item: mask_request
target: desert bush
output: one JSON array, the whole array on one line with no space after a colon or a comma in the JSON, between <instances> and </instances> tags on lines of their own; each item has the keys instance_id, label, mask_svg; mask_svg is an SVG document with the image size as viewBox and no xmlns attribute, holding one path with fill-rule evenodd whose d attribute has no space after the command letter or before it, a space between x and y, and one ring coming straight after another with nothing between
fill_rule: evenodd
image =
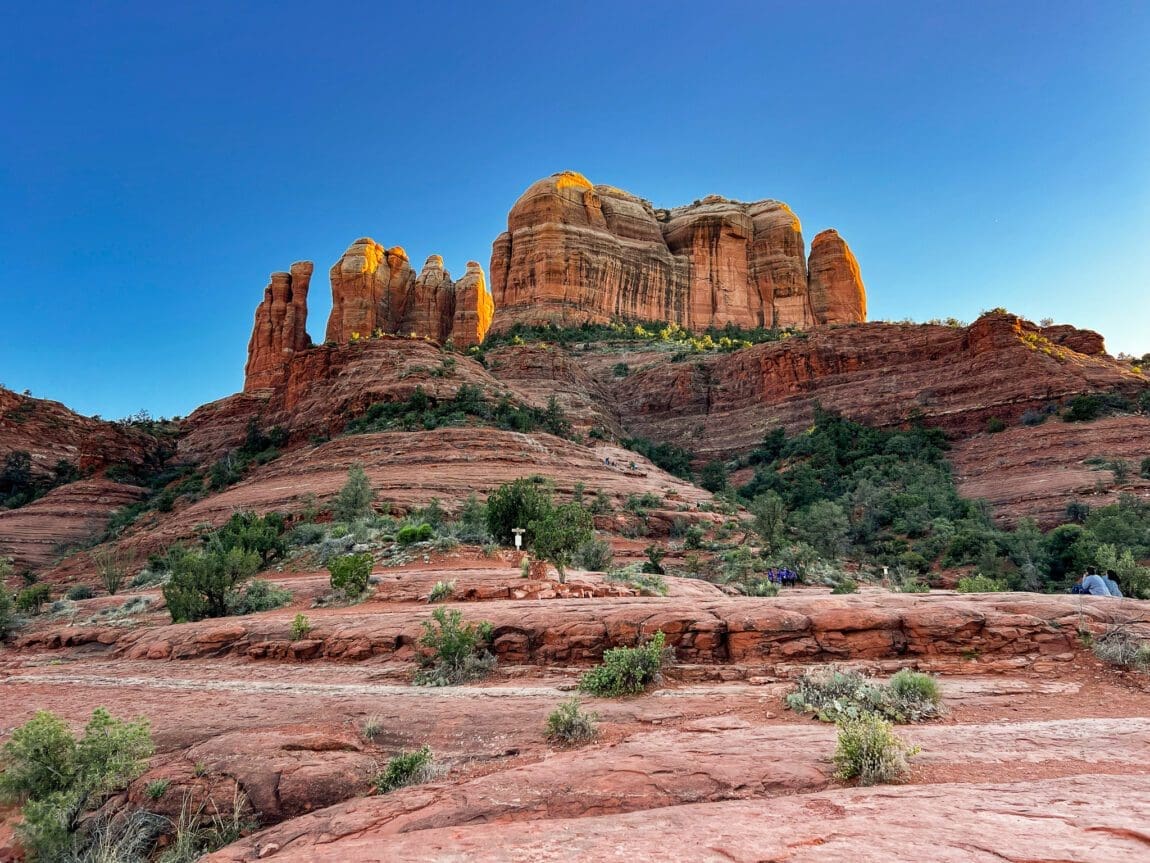
<instances>
[{"instance_id":1,"label":"desert bush","mask_svg":"<svg viewBox=\"0 0 1150 863\"><path fill-rule=\"evenodd\" d=\"M302 613L297 613L293 619L290 632L291 640L294 641L304 639L309 635L313 627L308 617Z\"/></svg>"},{"instance_id":2,"label":"desert bush","mask_svg":"<svg viewBox=\"0 0 1150 863\"><path fill-rule=\"evenodd\" d=\"M242 791L237 790L228 806L222 810L211 800L214 811L206 812L209 800L202 800L196 805L191 794L185 794L179 815L174 823L169 822L172 832L163 851L154 859L154 863L194 863L204 856L236 841L243 834L256 826L250 816L251 812L246 796ZM204 770L196 775L206 775Z\"/></svg>"},{"instance_id":3,"label":"desert bush","mask_svg":"<svg viewBox=\"0 0 1150 863\"><path fill-rule=\"evenodd\" d=\"M223 526L202 536L203 546L210 551L223 552L238 549L258 555L261 566L265 566L272 560L282 556L287 548L282 536L285 529L285 519L280 513L270 513L260 516L252 512L234 513Z\"/></svg>"},{"instance_id":4,"label":"desert bush","mask_svg":"<svg viewBox=\"0 0 1150 863\"><path fill-rule=\"evenodd\" d=\"M999 417L991 417L987 420L986 427L987 432L992 433L999 433L1005 431L1006 427L1005 421Z\"/></svg>"},{"instance_id":5,"label":"desert bush","mask_svg":"<svg viewBox=\"0 0 1150 863\"><path fill-rule=\"evenodd\" d=\"M666 660L665 651L665 634L660 629L646 644L635 647L617 647L605 651L602 664L584 674L579 681L579 689L589 694L602 697L613 697L640 693L661 680L661 670Z\"/></svg>"},{"instance_id":6,"label":"desert bush","mask_svg":"<svg viewBox=\"0 0 1150 863\"><path fill-rule=\"evenodd\" d=\"M550 507L537 519L527 524L532 537L531 547L538 557L551 563L556 569L561 584L565 582L566 569L579 549L594 539L593 519L589 510L577 503L569 503L554 507Z\"/></svg>"},{"instance_id":7,"label":"desert bush","mask_svg":"<svg viewBox=\"0 0 1150 863\"><path fill-rule=\"evenodd\" d=\"M3 640L11 632L15 625L13 614L13 602L12 597L4 583L0 580L0 640Z\"/></svg>"},{"instance_id":8,"label":"desert bush","mask_svg":"<svg viewBox=\"0 0 1150 863\"><path fill-rule=\"evenodd\" d=\"M5 769L0 774L0 799L23 805L23 823L18 827L22 843L33 859L48 861L61 860L84 845L83 816L144 771L153 748L147 721L125 722L114 719L102 708L96 708L81 738L76 739L62 719L47 711L40 711L29 721L15 730L0 751L0 761Z\"/></svg>"},{"instance_id":9,"label":"desert bush","mask_svg":"<svg viewBox=\"0 0 1150 863\"><path fill-rule=\"evenodd\" d=\"M627 584L645 595L653 595L666 596L669 589L663 575L645 572L636 564L622 568L608 571L604 577L609 581L618 582Z\"/></svg>"},{"instance_id":10,"label":"desert bush","mask_svg":"<svg viewBox=\"0 0 1150 863\"><path fill-rule=\"evenodd\" d=\"M981 574L959 578L956 589L960 593L972 593L1001 592L1006 590L1006 586L1003 582L993 579Z\"/></svg>"},{"instance_id":11,"label":"desert bush","mask_svg":"<svg viewBox=\"0 0 1150 863\"><path fill-rule=\"evenodd\" d=\"M785 700L787 707L795 712L811 714L823 722L836 722L847 719L855 719L867 714L875 714L896 723L919 722L939 717L944 712L937 680L927 675L907 670L899 671L887 686L870 680L857 671L839 669L832 666L804 673L797 679L795 687Z\"/></svg>"},{"instance_id":12,"label":"desert bush","mask_svg":"<svg viewBox=\"0 0 1150 863\"><path fill-rule=\"evenodd\" d=\"M1033 427L1041 424L1045 422L1048 416L1046 413L1034 410L1026 410L1021 416L1021 423L1025 426Z\"/></svg>"},{"instance_id":13,"label":"desert bush","mask_svg":"<svg viewBox=\"0 0 1150 863\"><path fill-rule=\"evenodd\" d=\"M573 558L574 563L583 569L590 571L603 572L609 569L613 561L613 551L610 543L605 540L592 539L580 545Z\"/></svg>"},{"instance_id":14,"label":"desert bush","mask_svg":"<svg viewBox=\"0 0 1150 863\"><path fill-rule=\"evenodd\" d=\"M1112 626L1103 634L1093 639L1091 646L1096 656L1103 661L1110 664L1123 666L1145 672L1150 671L1150 641L1136 637L1123 626Z\"/></svg>"},{"instance_id":15,"label":"desert bush","mask_svg":"<svg viewBox=\"0 0 1150 863\"><path fill-rule=\"evenodd\" d=\"M76 585L68 590L66 594L67 599L73 601L78 601L93 598L95 594L92 588L86 585Z\"/></svg>"},{"instance_id":16,"label":"desert bush","mask_svg":"<svg viewBox=\"0 0 1150 863\"><path fill-rule=\"evenodd\" d=\"M919 749L907 745L894 734L890 723L880 716L868 714L852 719L846 719L839 723L837 746L834 758L837 778L843 780L858 779L859 784L866 786L900 782L909 777L908 758L918 753Z\"/></svg>"},{"instance_id":17,"label":"desert bush","mask_svg":"<svg viewBox=\"0 0 1150 863\"><path fill-rule=\"evenodd\" d=\"M373 562L372 556L366 553L338 557L329 563L328 568L330 575L330 584L333 590L340 592L348 601L360 597L366 590L368 585Z\"/></svg>"},{"instance_id":18,"label":"desert bush","mask_svg":"<svg viewBox=\"0 0 1150 863\"><path fill-rule=\"evenodd\" d=\"M302 547L312 545L320 542L326 537L326 530L323 525L307 522L295 526L288 535L288 544L295 547Z\"/></svg>"},{"instance_id":19,"label":"desert bush","mask_svg":"<svg viewBox=\"0 0 1150 863\"><path fill-rule=\"evenodd\" d=\"M168 790L171 781L164 779L158 779L150 782L145 786L145 793L151 800L156 801L160 800Z\"/></svg>"},{"instance_id":20,"label":"desert bush","mask_svg":"<svg viewBox=\"0 0 1150 863\"><path fill-rule=\"evenodd\" d=\"M597 733L596 724L599 719L599 713L582 710L578 697L562 702L548 717L546 738L552 742L560 745L576 746L593 740Z\"/></svg>"},{"instance_id":21,"label":"desert bush","mask_svg":"<svg viewBox=\"0 0 1150 863\"><path fill-rule=\"evenodd\" d=\"M725 463L720 460L713 460L705 465L700 472L699 484L708 491L716 493L726 488L729 482L729 474Z\"/></svg>"},{"instance_id":22,"label":"desert bush","mask_svg":"<svg viewBox=\"0 0 1150 863\"><path fill-rule=\"evenodd\" d=\"M505 545L514 545L514 528L523 528L526 532L523 536L524 545L529 548L535 539L531 524L542 520L552 507L550 491L541 483L532 478L521 478L503 485L489 496L487 502L487 525L492 538Z\"/></svg>"},{"instance_id":23,"label":"desert bush","mask_svg":"<svg viewBox=\"0 0 1150 863\"><path fill-rule=\"evenodd\" d=\"M427 599L429 603L435 603L445 601L453 595L456 587L456 580L446 581L436 581Z\"/></svg>"},{"instance_id":24,"label":"desert bush","mask_svg":"<svg viewBox=\"0 0 1150 863\"><path fill-rule=\"evenodd\" d=\"M459 513L456 523L456 534L462 542L477 544L485 544L490 542L491 536L487 526L487 509L486 504L480 501L474 491L466 499Z\"/></svg>"},{"instance_id":25,"label":"desert bush","mask_svg":"<svg viewBox=\"0 0 1150 863\"><path fill-rule=\"evenodd\" d=\"M645 548L645 552L647 556L647 561L642 564L642 572L657 575L662 575L666 573L661 564L667 553L666 549L658 544L652 543Z\"/></svg>"},{"instance_id":26,"label":"desert bush","mask_svg":"<svg viewBox=\"0 0 1150 863\"><path fill-rule=\"evenodd\" d=\"M374 494L362 465L354 464L349 468L347 481L335 497L332 507L333 516L338 521L349 522L361 517L371 515L373 511L372 504Z\"/></svg>"},{"instance_id":27,"label":"desert bush","mask_svg":"<svg viewBox=\"0 0 1150 863\"><path fill-rule=\"evenodd\" d=\"M429 524L425 523L421 523L417 525L409 524L400 528L396 535L396 541L401 545L407 545L430 540L435 537L435 529Z\"/></svg>"},{"instance_id":28,"label":"desert bush","mask_svg":"<svg viewBox=\"0 0 1150 863\"><path fill-rule=\"evenodd\" d=\"M684 536L684 548L692 550L698 550L704 547L704 543L705 533L702 527L698 525L692 525L686 529Z\"/></svg>"},{"instance_id":29,"label":"desert bush","mask_svg":"<svg viewBox=\"0 0 1150 863\"><path fill-rule=\"evenodd\" d=\"M493 628L489 622L463 623L461 612L440 606L432 614L432 620L423 622L423 632L419 640L419 645L427 650L419 658L421 667L416 673L413 682L417 685L437 686L456 685L486 676L495 665L495 659L488 649L493 637Z\"/></svg>"},{"instance_id":30,"label":"desert bush","mask_svg":"<svg viewBox=\"0 0 1150 863\"><path fill-rule=\"evenodd\" d=\"M423 783L434 777L434 757L430 748L426 745L417 750L409 752L405 751L391 758L383 771L376 777L375 786L377 793L384 794L402 787Z\"/></svg>"},{"instance_id":31,"label":"desert bush","mask_svg":"<svg viewBox=\"0 0 1150 863\"><path fill-rule=\"evenodd\" d=\"M746 596L755 597L772 597L777 596L780 592L780 586L765 579L753 579L742 586L742 591Z\"/></svg>"},{"instance_id":32,"label":"desert bush","mask_svg":"<svg viewBox=\"0 0 1150 863\"><path fill-rule=\"evenodd\" d=\"M115 595L120 589L127 577L129 571L134 567L135 557L131 552L108 546L101 546L90 552L90 558L97 571L101 583L109 595Z\"/></svg>"},{"instance_id":33,"label":"desert bush","mask_svg":"<svg viewBox=\"0 0 1150 863\"><path fill-rule=\"evenodd\" d=\"M291 592L264 579L256 579L249 582L240 590L228 595L226 602L229 615L240 616L271 610L282 607L290 603L292 599Z\"/></svg>"},{"instance_id":34,"label":"desert bush","mask_svg":"<svg viewBox=\"0 0 1150 863\"><path fill-rule=\"evenodd\" d=\"M227 616L229 601L243 583L260 569L260 557L256 552L234 547L226 551L196 551L184 553L173 558L171 576L163 588L163 594L173 621L177 623Z\"/></svg>"},{"instance_id":35,"label":"desert bush","mask_svg":"<svg viewBox=\"0 0 1150 863\"><path fill-rule=\"evenodd\" d=\"M837 595L853 594L859 592L859 583L854 579L845 575L836 580L832 588L831 593Z\"/></svg>"},{"instance_id":36,"label":"desert bush","mask_svg":"<svg viewBox=\"0 0 1150 863\"><path fill-rule=\"evenodd\" d=\"M627 377L630 373L630 369L627 363L619 362L612 367L613 376L619 378Z\"/></svg>"},{"instance_id":37,"label":"desert bush","mask_svg":"<svg viewBox=\"0 0 1150 863\"><path fill-rule=\"evenodd\" d=\"M24 613L39 614L44 604L51 599L51 588L49 584L40 583L31 585L21 590L16 596L15 605L17 611Z\"/></svg>"}]
</instances>

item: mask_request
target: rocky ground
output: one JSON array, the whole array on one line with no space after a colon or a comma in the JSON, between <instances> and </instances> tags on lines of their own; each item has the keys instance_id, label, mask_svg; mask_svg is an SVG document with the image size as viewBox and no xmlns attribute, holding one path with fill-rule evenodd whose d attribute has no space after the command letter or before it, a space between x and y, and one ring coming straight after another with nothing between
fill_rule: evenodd
<instances>
[{"instance_id":1,"label":"rocky ground","mask_svg":"<svg viewBox=\"0 0 1150 863\"><path fill-rule=\"evenodd\" d=\"M1135 861L1150 855L1150 682L1099 664L1078 634L1119 625L1150 634L1150 609L1139 601L1012 594L974 596L889 594L876 589L843 598L812 587L765 599L730 598L706 583L671 578L668 597L646 597L594 575L574 573L568 585L520 577L512 562L462 551L379 571L373 597L352 607L309 608L326 587L319 571L285 572L274 578L295 592L294 606L262 614L172 627L154 590L146 611L123 619L101 613L122 598L91 599L27 631L0 659L4 735L45 707L80 725L96 706L151 719L159 753L127 794L131 800L175 817L186 797L226 809L241 791L264 828L213 855L212 861L608 860L672 849L675 859L728 860ZM834 729L786 710L783 700L795 673L834 659L880 677L906 665L939 672L948 714L938 722L899 730L920 749L907 785L858 790L833 779ZM579 676L605 649L659 628L677 650L663 686L633 699L583 699L601 718L599 739L587 747L567 751L544 740L546 715L572 694ZM496 673L483 683L438 689L411 686L415 647L432 583L455 579L453 603L469 619L495 622ZM371 794L372 779L389 756L427 744L442 770L432 782L383 795ZM316 627L306 639L291 641L288 624L302 610ZM144 790L158 779L167 781L158 800Z\"/></svg>"}]
</instances>

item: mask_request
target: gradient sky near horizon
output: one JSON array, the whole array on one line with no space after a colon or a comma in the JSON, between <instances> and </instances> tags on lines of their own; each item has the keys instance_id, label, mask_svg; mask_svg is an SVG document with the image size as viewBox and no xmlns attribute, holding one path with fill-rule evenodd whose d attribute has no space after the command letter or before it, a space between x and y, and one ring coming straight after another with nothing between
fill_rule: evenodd
<instances>
[{"instance_id":1,"label":"gradient sky near horizon","mask_svg":"<svg viewBox=\"0 0 1150 863\"><path fill-rule=\"evenodd\" d=\"M537 178L568 168L670 207L714 193L746 200L771 197L787 201L802 219L806 238L836 226L859 257L873 319L973 318L992 306L1100 330L1112 352L1150 352L1150 2L1032 0L941 2L722 2L276 3L202 2L93 2L5 4L0 20L0 383L112 419L144 408L156 415L178 415L239 390L253 313L270 273L303 258L316 261L308 331L319 342L331 301L325 272L354 238L366 235L407 249L417 269L427 254L441 253L455 277L473 257L485 264L513 200Z\"/></svg>"}]
</instances>

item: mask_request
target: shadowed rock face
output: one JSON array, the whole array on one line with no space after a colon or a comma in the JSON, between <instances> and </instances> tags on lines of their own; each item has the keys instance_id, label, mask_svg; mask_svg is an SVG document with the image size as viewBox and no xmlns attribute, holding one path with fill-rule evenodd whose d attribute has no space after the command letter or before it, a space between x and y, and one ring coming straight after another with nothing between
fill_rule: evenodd
<instances>
[{"instance_id":1,"label":"shadowed rock face","mask_svg":"<svg viewBox=\"0 0 1150 863\"><path fill-rule=\"evenodd\" d=\"M266 289L263 302L257 307L254 326L248 349L248 359L245 371L245 391L271 386L280 378L284 366L296 352L306 349L311 343L306 330L307 308L307 294L313 269L312 262L293 263L290 272L274 272Z\"/></svg>"},{"instance_id":2,"label":"shadowed rock face","mask_svg":"<svg viewBox=\"0 0 1150 863\"><path fill-rule=\"evenodd\" d=\"M494 243L491 266L493 293L500 311L494 327L502 330L516 323L606 321L616 318L674 322L693 330L730 324L746 327L773 326L806 329L816 325L865 322L865 292L855 259L837 233L825 232L816 262L822 275L817 283L809 282L800 222L785 203L768 200L748 204L715 196L673 210L657 210L647 201L613 187L594 184L575 172L564 172L534 183L512 207L507 230ZM821 314L815 312L812 301L818 295Z\"/></svg>"}]
</instances>

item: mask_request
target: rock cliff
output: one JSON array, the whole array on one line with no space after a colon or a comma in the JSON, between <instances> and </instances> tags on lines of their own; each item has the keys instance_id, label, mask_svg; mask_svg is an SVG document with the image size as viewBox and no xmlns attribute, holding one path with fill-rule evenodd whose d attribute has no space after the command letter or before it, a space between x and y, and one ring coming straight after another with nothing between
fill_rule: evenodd
<instances>
[{"instance_id":1,"label":"rock cliff","mask_svg":"<svg viewBox=\"0 0 1150 863\"><path fill-rule=\"evenodd\" d=\"M401 335L443 342L450 338L461 348L481 342L491 324L494 307L480 263L469 261L466 274L454 283L439 254L429 256L417 277L402 246L387 248L367 237L355 240L329 271L333 306L327 324L325 341L336 345L387 335ZM245 372L244 392L251 392L284 384L292 357L313 346L306 332L307 293L313 268L312 262L297 262L288 273L273 273L263 301L257 308Z\"/></svg>"},{"instance_id":2,"label":"rock cliff","mask_svg":"<svg viewBox=\"0 0 1150 863\"><path fill-rule=\"evenodd\" d=\"M494 243L490 270L498 316L493 326L499 331L518 323L606 321L616 318L674 322L694 331L727 324L805 329L821 325L858 323L866 320L865 290L855 257L835 231L822 232L812 246L810 267L806 261L800 222L786 204L769 200L745 203L711 195L688 206L665 210L618 188L593 184L578 173L564 172L535 182L516 202L508 217L508 229Z\"/></svg>"},{"instance_id":3,"label":"rock cliff","mask_svg":"<svg viewBox=\"0 0 1150 863\"><path fill-rule=\"evenodd\" d=\"M295 353L309 347L311 342L306 330L307 308L307 294L313 269L312 262L297 262L292 264L290 272L274 272L266 289L263 302L257 307L252 335L249 343L244 388L248 390L271 386L281 375L283 367Z\"/></svg>"}]
</instances>

